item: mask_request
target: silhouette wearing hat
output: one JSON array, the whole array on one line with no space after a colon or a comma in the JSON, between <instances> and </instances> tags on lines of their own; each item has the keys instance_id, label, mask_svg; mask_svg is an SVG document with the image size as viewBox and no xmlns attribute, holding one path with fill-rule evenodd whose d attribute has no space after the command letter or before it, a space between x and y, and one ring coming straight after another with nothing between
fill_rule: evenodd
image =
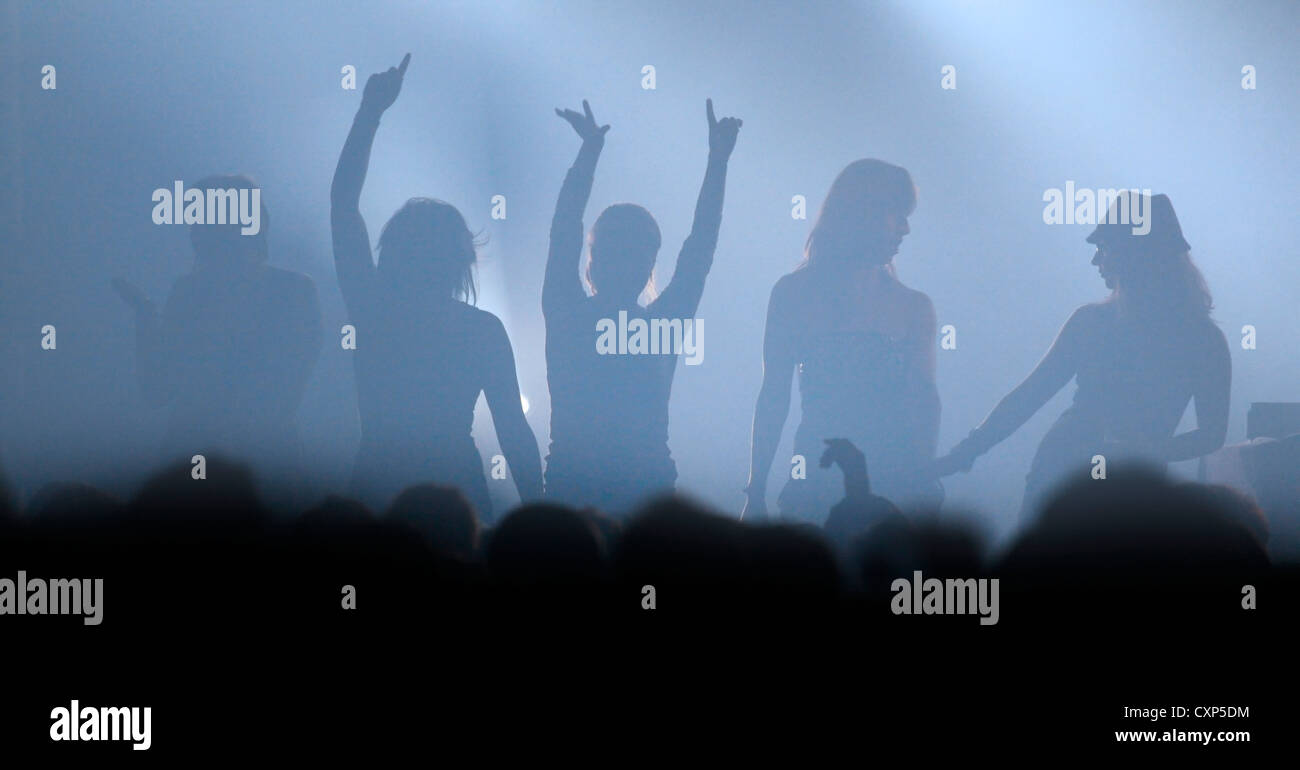
<instances>
[{"instance_id":1,"label":"silhouette wearing hat","mask_svg":"<svg viewBox=\"0 0 1300 770\"><path fill-rule=\"evenodd\" d=\"M1105 220L1086 239L1097 247L1092 261L1112 294L1106 300L1081 306L1070 317L1041 361L1023 382L1002 399L982 423L931 468L936 476L969 470L975 459L1018 429L1072 379L1078 383L1073 402L1043 437L1027 476L1021 518L1037 509L1041 500L1057 483L1091 473L1095 455L1105 456L1109 474L1136 461L1156 466L1206 455L1223 446L1228 417L1231 364L1226 338L1211 318L1212 299L1204 280L1191 257L1169 197L1141 195L1135 201L1124 191L1113 204ZM1190 399L1195 401L1197 428L1174 435ZM1146 212L1141 226L1120 222L1120 211Z\"/></svg>"}]
</instances>

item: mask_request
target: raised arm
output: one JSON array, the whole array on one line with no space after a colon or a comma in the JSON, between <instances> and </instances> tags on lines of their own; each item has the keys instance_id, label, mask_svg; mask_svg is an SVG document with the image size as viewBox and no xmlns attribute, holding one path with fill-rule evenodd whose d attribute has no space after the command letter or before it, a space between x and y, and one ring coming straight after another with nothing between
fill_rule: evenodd
<instances>
[{"instance_id":1,"label":"raised arm","mask_svg":"<svg viewBox=\"0 0 1300 770\"><path fill-rule=\"evenodd\" d=\"M694 314L698 306L715 251L721 222L728 160L733 150L743 121L731 116L718 121L714 115L712 101L708 98L706 105L709 133L709 155L704 178L696 204L692 228L679 253L673 276L661 295L658 305L671 308L669 315L689 316Z\"/></svg>"},{"instance_id":2,"label":"raised arm","mask_svg":"<svg viewBox=\"0 0 1300 770\"><path fill-rule=\"evenodd\" d=\"M512 347L505 329L499 320L493 317L486 348L488 377L484 391L502 450L513 476L521 500L525 502L541 498L543 489L540 454L535 436L524 415Z\"/></svg>"},{"instance_id":3,"label":"raised arm","mask_svg":"<svg viewBox=\"0 0 1300 770\"><path fill-rule=\"evenodd\" d=\"M941 476L969 470L976 459L1016 431L1074 377L1078 368L1077 357L1081 341L1088 332L1084 329L1085 313L1089 310L1086 306L1075 311L1062 328L1048 351L1028 377L1004 398L998 404L980 425L946 455L935 462L932 472Z\"/></svg>"},{"instance_id":4,"label":"raised arm","mask_svg":"<svg viewBox=\"0 0 1300 770\"><path fill-rule=\"evenodd\" d=\"M868 499L871 495L871 488L864 453L847 439L842 438L824 439L826 447L819 461L819 467L825 469L834 464L840 468L844 476L845 492L845 499L853 501Z\"/></svg>"},{"instance_id":5,"label":"raised arm","mask_svg":"<svg viewBox=\"0 0 1300 770\"><path fill-rule=\"evenodd\" d=\"M557 201L550 232L550 242L542 295L543 313L548 316L553 310L572 305L586 296L578 276L584 237L583 215L590 196L596 165L610 125L598 126L588 103L583 100L583 115L571 110L556 109L556 114L568 122L584 141L575 160L565 177Z\"/></svg>"},{"instance_id":6,"label":"raised arm","mask_svg":"<svg viewBox=\"0 0 1300 770\"><path fill-rule=\"evenodd\" d=\"M367 228L359 210L359 200L368 167L371 149L382 113L397 99L410 57L408 52L399 66L370 76L364 89L362 101L338 161L331 188L331 224L336 270L342 294L350 312L354 314L363 303L375 296L376 269L372 259Z\"/></svg>"},{"instance_id":7,"label":"raised arm","mask_svg":"<svg viewBox=\"0 0 1300 770\"><path fill-rule=\"evenodd\" d=\"M798 357L791 328L792 321L788 291L783 282L778 282L772 292L769 302L764 340L762 385L756 402L751 443L750 478L745 491L747 499L740 518L761 519L767 516L765 494L768 477L790 407L792 380Z\"/></svg>"}]
</instances>

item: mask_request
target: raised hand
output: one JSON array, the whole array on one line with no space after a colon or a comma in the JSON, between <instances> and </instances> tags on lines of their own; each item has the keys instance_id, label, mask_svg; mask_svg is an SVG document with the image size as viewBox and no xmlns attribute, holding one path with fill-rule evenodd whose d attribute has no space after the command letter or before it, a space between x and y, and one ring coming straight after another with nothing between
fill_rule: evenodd
<instances>
[{"instance_id":1,"label":"raised hand","mask_svg":"<svg viewBox=\"0 0 1300 770\"><path fill-rule=\"evenodd\" d=\"M556 114L568 122L584 142L593 139L603 139L605 133L610 129L610 125L598 126L595 120L591 109L587 100L583 100L584 115L569 109L562 110L556 107Z\"/></svg>"},{"instance_id":2,"label":"raised hand","mask_svg":"<svg viewBox=\"0 0 1300 770\"><path fill-rule=\"evenodd\" d=\"M826 447L819 461L819 467L828 468L833 464L837 464L846 475L866 475L866 463L864 453L855 446L851 441L842 438L824 439Z\"/></svg>"},{"instance_id":3,"label":"raised hand","mask_svg":"<svg viewBox=\"0 0 1300 770\"><path fill-rule=\"evenodd\" d=\"M826 447L819 461L819 466L824 469L834 464L839 467L844 477L846 496L851 496L871 493L865 454L849 440L842 438L824 439Z\"/></svg>"},{"instance_id":4,"label":"raised hand","mask_svg":"<svg viewBox=\"0 0 1300 770\"><path fill-rule=\"evenodd\" d=\"M371 75L367 81L363 93L362 108L382 113L394 103L400 91L405 72L410 60L410 54L407 53L398 67L390 67L387 71Z\"/></svg>"},{"instance_id":5,"label":"raised hand","mask_svg":"<svg viewBox=\"0 0 1300 770\"><path fill-rule=\"evenodd\" d=\"M960 472L969 472L976 458L972 455L953 451L933 461L923 474L927 478L940 478Z\"/></svg>"},{"instance_id":6,"label":"raised hand","mask_svg":"<svg viewBox=\"0 0 1300 770\"><path fill-rule=\"evenodd\" d=\"M864 453L849 440L841 438L824 440L827 447L820 459L820 468L826 468L835 463L844 475L845 499L863 500L875 497L872 492Z\"/></svg>"},{"instance_id":7,"label":"raised hand","mask_svg":"<svg viewBox=\"0 0 1300 770\"><path fill-rule=\"evenodd\" d=\"M709 145L710 153L723 158L728 158L734 149L739 130L743 123L741 119L730 117L725 117L720 121L715 118L713 104L711 98L706 100L706 109L709 127Z\"/></svg>"}]
</instances>

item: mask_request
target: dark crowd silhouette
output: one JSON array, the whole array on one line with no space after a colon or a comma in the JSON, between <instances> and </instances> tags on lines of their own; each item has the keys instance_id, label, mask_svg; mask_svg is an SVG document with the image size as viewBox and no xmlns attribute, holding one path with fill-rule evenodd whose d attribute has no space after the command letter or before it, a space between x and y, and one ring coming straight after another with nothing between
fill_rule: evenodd
<instances>
[{"instance_id":1,"label":"dark crowd silhouette","mask_svg":"<svg viewBox=\"0 0 1300 770\"><path fill-rule=\"evenodd\" d=\"M843 438L829 441L821 462L842 470L843 492L822 526L797 521L750 523L676 495L649 500L624 518L553 502L523 503L489 526L460 489L428 482L410 486L382 511L334 494L292 516L279 515L264 503L248 467L218 458L209 460L206 480L196 483L186 462L158 472L128 501L81 484L52 484L39 491L21 512L8 503L0 528L0 559L34 574L107 575L117 600L109 607L117 633L156 624L158 607L184 606L198 596L251 589L238 614L247 623L287 627L347 626L349 614L340 610L340 587L354 584L367 624L415 625L473 617L489 623L535 613L601 623L635 622L649 611L668 621L808 616L882 628L898 620L890 608L894 581L920 572L927 577L1001 579L1001 624L1019 627L1086 616L1098 627L1167 623L1170 618L1240 619L1240 587L1265 585L1275 578L1268 551L1269 525L1255 500L1228 487L1170 480L1153 466L1119 472L1104 484L1076 481L1048 495L1040 515L1010 543L996 549L969 516L906 513L871 490L861 452ZM169 617L176 629L206 623L203 617ZM934 622L976 625L972 617L939 617Z\"/></svg>"}]
</instances>

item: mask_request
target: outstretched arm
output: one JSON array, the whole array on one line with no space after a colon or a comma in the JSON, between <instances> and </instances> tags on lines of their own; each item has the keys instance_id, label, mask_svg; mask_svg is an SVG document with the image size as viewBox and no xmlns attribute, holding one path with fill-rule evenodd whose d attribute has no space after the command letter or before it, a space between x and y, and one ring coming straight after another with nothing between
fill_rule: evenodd
<instances>
[{"instance_id":1,"label":"outstretched arm","mask_svg":"<svg viewBox=\"0 0 1300 770\"><path fill-rule=\"evenodd\" d=\"M505 329L499 320L493 316L489 343L486 347L488 379L484 391L502 450L513 476L521 501L541 499L543 489L540 454L535 436L524 415L512 347Z\"/></svg>"},{"instance_id":2,"label":"outstretched arm","mask_svg":"<svg viewBox=\"0 0 1300 770\"><path fill-rule=\"evenodd\" d=\"M684 317L693 315L698 307L706 278L712 263L721 222L728 160L735 146L742 120L732 117L717 120L714 115L712 100L707 99L706 110L709 128L709 155L704 178L696 204L692 228L679 254L672 278L660 297L659 306L671 308L667 314Z\"/></svg>"},{"instance_id":3,"label":"outstretched arm","mask_svg":"<svg viewBox=\"0 0 1300 770\"><path fill-rule=\"evenodd\" d=\"M1016 431L1074 377L1078 368L1077 355L1081 341L1087 333L1083 327L1086 307L1075 311L1058 334L1051 347L1030 375L998 404L979 426L965 439L960 442L945 456L936 461L933 469L936 474L942 476L969 469L977 458Z\"/></svg>"},{"instance_id":4,"label":"outstretched arm","mask_svg":"<svg viewBox=\"0 0 1300 770\"><path fill-rule=\"evenodd\" d=\"M368 167L370 154L380 118L385 110L392 105L400 91L403 77L410 60L409 52L399 66L371 76L366 84L361 105L357 113L336 167L331 189L331 224L336 270L342 294L350 312L355 314L361 303L374 296L375 268L372 258L367 228L359 210L359 200Z\"/></svg>"},{"instance_id":5,"label":"outstretched arm","mask_svg":"<svg viewBox=\"0 0 1300 770\"><path fill-rule=\"evenodd\" d=\"M793 373L797 364L797 354L790 328L791 321L787 308L788 299L779 282L773 290L769 302L764 340L762 385L756 402L751 443L750 479L746 489L747 500L740 518L758 519L766 516L765 492L770 470L789 411Z\"/></svg>"},{"instance_id":6,"label":"outstretched arm","mask_svg":"<svg viewBox=\"0 0 1300 770\"><path fill-rule=\"evenodd\" d=\"M572 110L556 109L556 113L570 124L582 139L583 143L572 166L567 173L558 197L550 231L550 242L542 295L543 313L548 316L554 309L570 306L586 296L577 274L582 252L584 235L583 216L590 196L596 166L609 125L597 126L588 102L583 100L584 115Z\"/></svg>"}]
</instances>

